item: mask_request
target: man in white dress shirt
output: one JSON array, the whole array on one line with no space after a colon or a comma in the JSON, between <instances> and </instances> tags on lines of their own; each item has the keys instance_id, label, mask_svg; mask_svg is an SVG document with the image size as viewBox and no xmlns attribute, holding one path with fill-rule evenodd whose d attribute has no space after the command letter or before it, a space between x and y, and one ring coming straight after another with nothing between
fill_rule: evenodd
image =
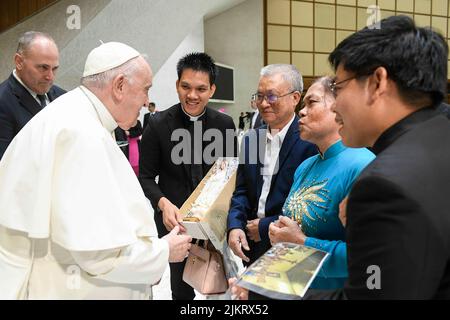
<instances>
[{"instance_id":1,"label":"man in white dress shirt","mask_svg":"<svg viewBox=\"0 0 450 320\"><path fill-rule=\"evenodd\" d=\"M0 164L0 272L0 299L151 299L151 285L159 281L168 263L183 261L190 247L191 237L178 234L178 227L162 239L158 239L152 211L132 169L113 138L113 131L118 126L125 130L135 125L142 105L148 104L148 91L152 84L152 74L150 66L136 50L122 43L110 42L93 49L87 58L81 85L48 105L23 128L8 147Z\"/></svg>"},{"instance_id":2,"label":"man in white dress shirt","mask_svg":"<svg viewBox=\"0 0 450 320\"><path fill-rule=\"evenodd\" d=\"M251 131L243 138L241 150L241 162L237 174L236 187L231 202L227 224L229 234L228 243L233 252L247 263L251 263L271 247L268 232L269 224L277 219L280 214L284 202L288 195L296 168L304 160L317 153L316 147L310 143L302 140L299 136L298 118L295 114L295 109L301 99L301 93L303 89L303 82L300 74L294 65L280 64L266 66L262 69L257 92L255 95L257 106L266 125ZM252 163L252 159L258 159L257 163Z\"/></svg>"}]
</instances>

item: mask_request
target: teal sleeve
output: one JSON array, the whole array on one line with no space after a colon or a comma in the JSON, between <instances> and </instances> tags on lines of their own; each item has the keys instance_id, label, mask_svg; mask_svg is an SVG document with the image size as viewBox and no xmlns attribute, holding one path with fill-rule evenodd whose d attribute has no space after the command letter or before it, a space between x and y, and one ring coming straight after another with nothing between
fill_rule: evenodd
<instances>
[{"instance_id":1,"label":"teal sleeve","mask_svg":"<svg viewBox=\"0 0 450 320\"><path fill-rule=\"evenodd\" d=\"M328 252L330 255L324 263L321 269L317 275L324 278L343 278L348 277L347 256L346 243L342 241L334 241L322 240L310 237L307 237L305 241L305 245L313 248Z\"/></svg>"}]
</instances>

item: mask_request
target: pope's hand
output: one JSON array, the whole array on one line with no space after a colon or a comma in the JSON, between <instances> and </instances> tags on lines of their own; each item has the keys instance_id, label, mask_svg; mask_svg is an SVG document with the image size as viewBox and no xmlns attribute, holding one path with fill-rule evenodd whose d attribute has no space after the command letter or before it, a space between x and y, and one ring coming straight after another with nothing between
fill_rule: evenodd
<instances>
[{"instance_id":1,"label":"pope's hand","mask_svg":"<svg viewBox=\"0 0 450 320\"><path fill-rule=\"evenodd\" d=\"M181 232L186 232L185 228L180 224L182 221L182 217L179 208L170 202L167 198L163 197L158 201L158 206L162 212L163 222L164 225L168 231L171 231L174 227L179 226Z\"/></svg>"},{"instance_id":2,"label":"pope's hand","mask_svg":"<svg viewBox=\"0 0 450 320\"><path fill-rule=\"evenodd\" d=\"M169 246L169 262L173 263L176 262L181 262L187 257L191 244L192 238L188 235L179 235L180 229L177 225L171 232L162 238L168 242Z\"/></svg>"},{"instance_id":3,"label":"pope's hand","mask_svg":"<svg viewBox=\"0 0 450 320\"><path fill-rule=\"evenodd\" d=\"M246 251L250 250L248 244L245 233L242 229L234 229L230 231L228 243L233 253L245 261L248 262L250 261L248 257L243 253L242 248L243 247Z\"/></svg>"}]
</instances>

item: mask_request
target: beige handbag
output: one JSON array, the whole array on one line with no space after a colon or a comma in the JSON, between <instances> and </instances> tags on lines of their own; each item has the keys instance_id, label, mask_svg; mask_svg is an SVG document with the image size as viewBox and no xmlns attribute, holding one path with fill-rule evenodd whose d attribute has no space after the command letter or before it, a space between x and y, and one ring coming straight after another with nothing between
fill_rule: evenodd
<instances>
[{"instance_id":1,"label":"beige handbag","mask_svg":"<svg viewBox=\"0 0 450 320\"><path fill-rule=\"evenodd\" d=\"M225 276L223 260L220 253L210 246L208 246L208 241L204 241L203 247L199 245L197 240L196 244L192 245L186 262L183 274L183 281L184 281L200 293L205 295L225 293L228 288L227 280Z\"/></svg>"}]
</instances>

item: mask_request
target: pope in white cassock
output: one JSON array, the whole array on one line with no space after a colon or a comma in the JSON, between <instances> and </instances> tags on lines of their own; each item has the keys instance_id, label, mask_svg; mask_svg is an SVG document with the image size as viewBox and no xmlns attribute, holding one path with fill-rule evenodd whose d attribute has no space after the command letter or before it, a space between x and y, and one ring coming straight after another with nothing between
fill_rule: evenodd
<instances>
[{"instance_id":1,"label":"pope in white cassock","mask_svg":"<svg viewBox=\"0 0 450 320\"><path fill-rule=\"evenodd\" d=\"M126 130L135 125L141 107L148 102L148 91L152 83L152 73L149 65L137 51L125 44L110 42L93 49L87 58L81 85L52 102L23 128L10 145L0 163L0 299L147 299L151 297L151 285L159 281L168 263L182 261L189 251L191 238L185 235L178 235L178 227L164 238L158 239L152 212L134 172L113 138L112 134L117 125Z\"/></svg>"}]
</instances>

